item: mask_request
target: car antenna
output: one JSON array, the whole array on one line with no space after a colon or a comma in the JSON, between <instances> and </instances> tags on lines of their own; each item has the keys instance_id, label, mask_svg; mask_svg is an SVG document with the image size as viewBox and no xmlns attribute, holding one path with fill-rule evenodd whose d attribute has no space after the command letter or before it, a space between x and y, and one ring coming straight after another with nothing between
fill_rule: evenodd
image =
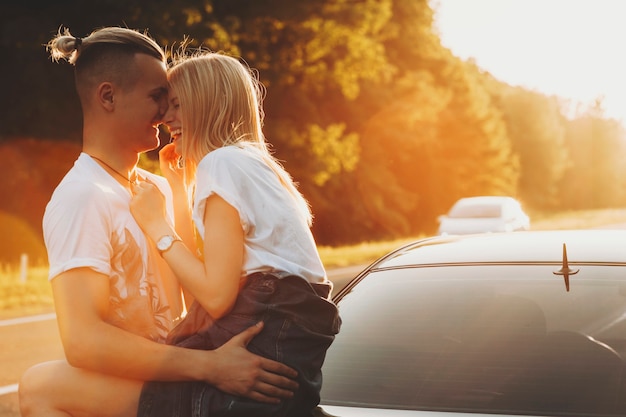
<instances>
[{"instance_id":1,"label":"car antenna","mask_svg":"<svg viewBox=\"0 0 626 417\"><path fill-rule=\"evenodd\" d=\"M568 264L566 244L563 242L563 254L562 265L561 269L557 271L553 271L553 274L558 275L563 275L565 284L566 290L569 293L569 276L579 273L579 269L574 270L569 268L569 264Z\"/></svg>"}]
</instances>

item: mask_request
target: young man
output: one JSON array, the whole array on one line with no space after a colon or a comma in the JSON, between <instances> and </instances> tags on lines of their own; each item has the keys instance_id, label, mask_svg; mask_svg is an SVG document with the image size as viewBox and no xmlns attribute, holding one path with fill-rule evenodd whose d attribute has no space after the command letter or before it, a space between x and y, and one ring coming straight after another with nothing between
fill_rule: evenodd
<instances>
[{"instance_id":1,"label":"young man","mask_svg":"<svg viewBox=\"0 0 626 417\"><path fill-rule=\"evenodd\" d=\"M175 381L204 381L226 392L265 402L276 402L293 395L295 371L279 363L256 356L246 350L246 344L261 330L261 326L251 327L215 351L184 349L161 343L183 311L180 287L157 251L167 251L172 242L160 242L158 250L150 244L130 214L131 184L139 176L154 182L168 198L169 216L173 219L172 193L165 180L136 167L139 154L159 146L158 127L168 107L165 59L162 49L150 38L133 30L121 28L103 28L82 39L73 37L67 30L57 35L48 45L54 60L66 59L75 66L76 86L83 111L83 151L72 168L56 189L46 209L43 224L50 265L50 276L60 333L67 360L41 364L27 370L20 383L20 407L23 416L81 416L98 410L107 415L135 415L138 402L102 400L106 398L138 398L137 392L146 380Z\"/></svg>"}]
</instances>

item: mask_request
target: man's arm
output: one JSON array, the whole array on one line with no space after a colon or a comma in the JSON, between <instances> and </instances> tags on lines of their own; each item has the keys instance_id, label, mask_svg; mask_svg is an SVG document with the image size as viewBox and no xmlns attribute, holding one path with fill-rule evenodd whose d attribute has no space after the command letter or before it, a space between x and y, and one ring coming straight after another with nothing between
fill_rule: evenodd
<instances>
[{"instance_id":1,"label":"man's arm","mask_svg":"<svg viewBox=\"0 0 626 417\"><path fill-rule=\"evenodd\" d=\"M297 373L285 365L254 355L246 350L247 343L260 331L260 327L251 328L216 350L208 351L186 349L154 342L116 327L106 322L109 306L109 282L106 276L87 268L79 268L62 273L51 281L61 339L68 362L73 366L129 379L171 381L194 380L207 382L229 393L248 397L256 400L275 402L280 398L290 397L297 384L292 379Z\"/></svg>"}]
</instances>

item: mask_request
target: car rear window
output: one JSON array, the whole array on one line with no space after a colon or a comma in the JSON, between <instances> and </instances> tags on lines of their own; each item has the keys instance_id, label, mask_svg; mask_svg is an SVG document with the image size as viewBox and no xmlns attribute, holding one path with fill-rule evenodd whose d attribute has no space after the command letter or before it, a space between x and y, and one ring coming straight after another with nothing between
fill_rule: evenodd
<instances>
[{"instance_id":1,"label":"car rear window","mask_svg":"<svg viewBox=\"0 0 626 417\"><path fill-rule=\"evenodd\" d=\"M496 218L501 217L502 206L495 204L474 204L470 205L458 205L453 207L449 213L449 217L454 218Z\"/></svg>"},{"instance_id":2,"label":"car rear window","mask_svg":"<svg viewBox=\"0 0 626 417\"><path fill-rule=\"evenodd\" d=\"M429 267L373 272L339 302L343 322L342 329L328 352L323 374L322 403L327 404L387 408L517 414L608 416L626 415L626 393L624 389L622 356L626 350L626 267L580 266L579 274L571 276L570 292L566 292L563 278L552 274L559 266L469 266Z\"/></svg>"}]
</instances>

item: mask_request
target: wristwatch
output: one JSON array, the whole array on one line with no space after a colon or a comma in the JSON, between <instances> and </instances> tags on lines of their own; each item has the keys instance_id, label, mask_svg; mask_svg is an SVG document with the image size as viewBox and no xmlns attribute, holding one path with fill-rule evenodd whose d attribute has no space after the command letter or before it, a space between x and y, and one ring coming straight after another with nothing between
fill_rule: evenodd
<instances>
[{"instance_id":1,"label":"wristwatch","mask_svg":"<svg viewBox=\"0 0 626 417\"><path fill-rule=\"evenodd\" d=\"M171 248L176 241L180 241L182 240L178 237L173 235L164 235L157 240L156 245L160 255L163 256L163 254Z\"/></svg>"}]
</instances>

